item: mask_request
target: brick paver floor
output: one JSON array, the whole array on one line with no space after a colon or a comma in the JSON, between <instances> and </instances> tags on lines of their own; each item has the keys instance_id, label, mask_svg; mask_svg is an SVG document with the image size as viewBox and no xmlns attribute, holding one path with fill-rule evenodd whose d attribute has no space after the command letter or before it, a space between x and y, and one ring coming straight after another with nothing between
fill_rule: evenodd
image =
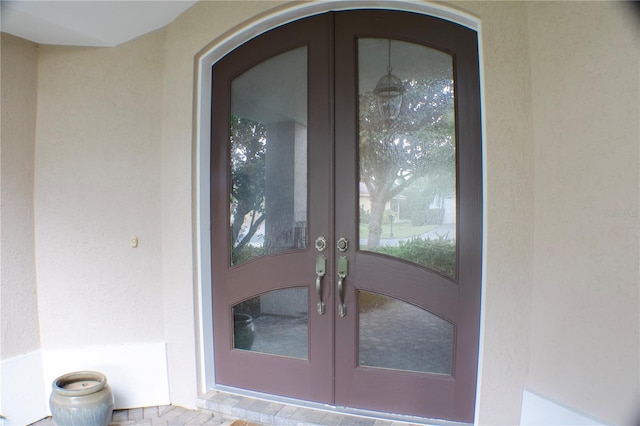
<instances>
[{"instance_id":1,"label":"brick paver floor","mask_svg":"<svg viewBox=\"0 0 640 426\"><path fill-rule=\"evenodd\" d=\"M110 426L143 425L156 425L197 426L201 425L214 426L259 426L259 424L243 420L218 417L206 412L190 410L177 406L171 405L167 406L137 408L125 410L114 410ZM56 426L51 417L48 417L32 424L32 426Z\"/></svg>"}]
</instances>

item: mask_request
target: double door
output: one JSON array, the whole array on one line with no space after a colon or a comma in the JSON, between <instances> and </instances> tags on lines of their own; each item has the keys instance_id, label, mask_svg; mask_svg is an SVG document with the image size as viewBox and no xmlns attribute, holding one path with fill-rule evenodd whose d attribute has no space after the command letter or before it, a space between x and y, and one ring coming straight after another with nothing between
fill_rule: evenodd
<instances>
[{"instance_id":1,"label":"double door","mask_svg":"<svg viewBox=\"0 0 640 426\"><path fill-rule=\"evenodd\" d=\"M217 62L213 69L211 170L212 252L215 370L217 384L333 405L461 421L473 421L477 367L480 299L482 206L479 81L476 33L453 23L405 12L361 10L329 13L295 21L254 38Z\"/></svg>"}]
</instances>

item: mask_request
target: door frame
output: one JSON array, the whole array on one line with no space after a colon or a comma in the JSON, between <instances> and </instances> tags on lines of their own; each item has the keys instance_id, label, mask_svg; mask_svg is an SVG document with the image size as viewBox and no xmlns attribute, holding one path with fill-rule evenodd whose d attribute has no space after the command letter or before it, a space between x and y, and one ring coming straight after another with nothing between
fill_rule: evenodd
<instances>
[{"instance_id":1,"label":"door frame","mask_svg":"<svg viewBox=\"0 0 640 426\"><path fill-rule=\"evenodd\" d=\"M486 162L484 146L485 129L482 39L480 20L472 15L438 4L420 3L411 1L385 0L328 0L322 2L307 4L294 4L288 7L274 9L251 18L231 32L223 34L202 49L195 59L196 72L194 85L195 115L193 146L194 157L193 194L196 205L194 213L195 229L196 278L197 338L198 393L203 394L212 389L220 389L215 380L212 311L211 297L212 293L210 228L210 180L211 94L212 66L225 55L247 41L275 27L306 17L331 11L369 9L382 9L411 12L436 17L462 25L478 33L481 111L483 195L481 304L478 364L478 374L476 382L476 422L479 411L481 376L483 357L486 258Z\"/></svg>"}]
</instances>

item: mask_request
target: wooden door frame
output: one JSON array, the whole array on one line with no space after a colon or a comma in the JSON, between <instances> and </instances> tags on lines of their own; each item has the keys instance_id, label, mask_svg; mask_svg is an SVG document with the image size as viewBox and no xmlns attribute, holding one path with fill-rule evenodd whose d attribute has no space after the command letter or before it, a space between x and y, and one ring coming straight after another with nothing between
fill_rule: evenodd
<instances>
[{"instance_id":1,"label":"wooden door frame","mask_svg":"<svg viewBox=\"0 0 640 426\"><path fill-rule=\"evenodd\" d=\"M198 393L203 394L212 389L218 388L215 381L213 361L213 334L211 292L212 283L210 258L211 254L209 222L210 216L209 152L211 119L211 69L213 64L240 45L256 36L276 27L298 19L326 12L339 10L382 9L405 11L444 19L468 27L478 33L479 48L481 104L483 99L483 78L480 20L474 16L440 4L418 3L400 0L329 0L324 2L307 4L294 4L289 7L275 9L249 19L233 30L218 37L202 49L195 59L194 105L195 121L194 126L193 149L194 156L193 191L194 206L193 219L195 224L194 247L196 275L195 280L195 303L198 314L194 321L194 329L197 334L198 354L197 364L198 370ZM483 342L485 291L485 257L483 256L481 291L480 348ZM486 225L483 214L483 254L486 246ZM483 189L486 188L486 162L483 156ZM477 374L476 389L479 390L481 385L481 373ZM480 352L478 371L482 371L482 352ZM484 147L484 113L481 117ZM476 399L476 407L479 406L480 393ZM476 420L479 413L476 408ZM483 208L486 213L486 202Z\"/></svg>"}]
</instances>

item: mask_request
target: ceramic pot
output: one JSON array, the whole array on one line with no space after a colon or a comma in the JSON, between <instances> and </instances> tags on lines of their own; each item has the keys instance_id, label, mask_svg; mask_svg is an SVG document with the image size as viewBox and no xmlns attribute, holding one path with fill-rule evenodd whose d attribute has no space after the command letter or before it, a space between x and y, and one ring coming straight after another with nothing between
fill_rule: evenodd
<instances>
[{"instance_id":1,"label":"ceramic pot","mask_svg":"<svg viewBox=\"0 0 640 426\"><path fill-rule=\"evenodd\" d=\"M54 422L58 425L72 426L83 425L107 426L111 422L114 402L113 394L104 374L93 371L79 371L60 376L52 384L52 392L50 398L50 407Z\"/></svg>"},{"instance_id":2,"label":"ceramic pot","mask_svg":"<svg viewBox=\"0 0 640 426\"><path fill-rule=\"evenodd\" d=\"M253 323L253 317L247 314L237 313L234 316L234 348L241 349L250 350L255 337L255 327Z\"/></svg>"}]
</instances>

